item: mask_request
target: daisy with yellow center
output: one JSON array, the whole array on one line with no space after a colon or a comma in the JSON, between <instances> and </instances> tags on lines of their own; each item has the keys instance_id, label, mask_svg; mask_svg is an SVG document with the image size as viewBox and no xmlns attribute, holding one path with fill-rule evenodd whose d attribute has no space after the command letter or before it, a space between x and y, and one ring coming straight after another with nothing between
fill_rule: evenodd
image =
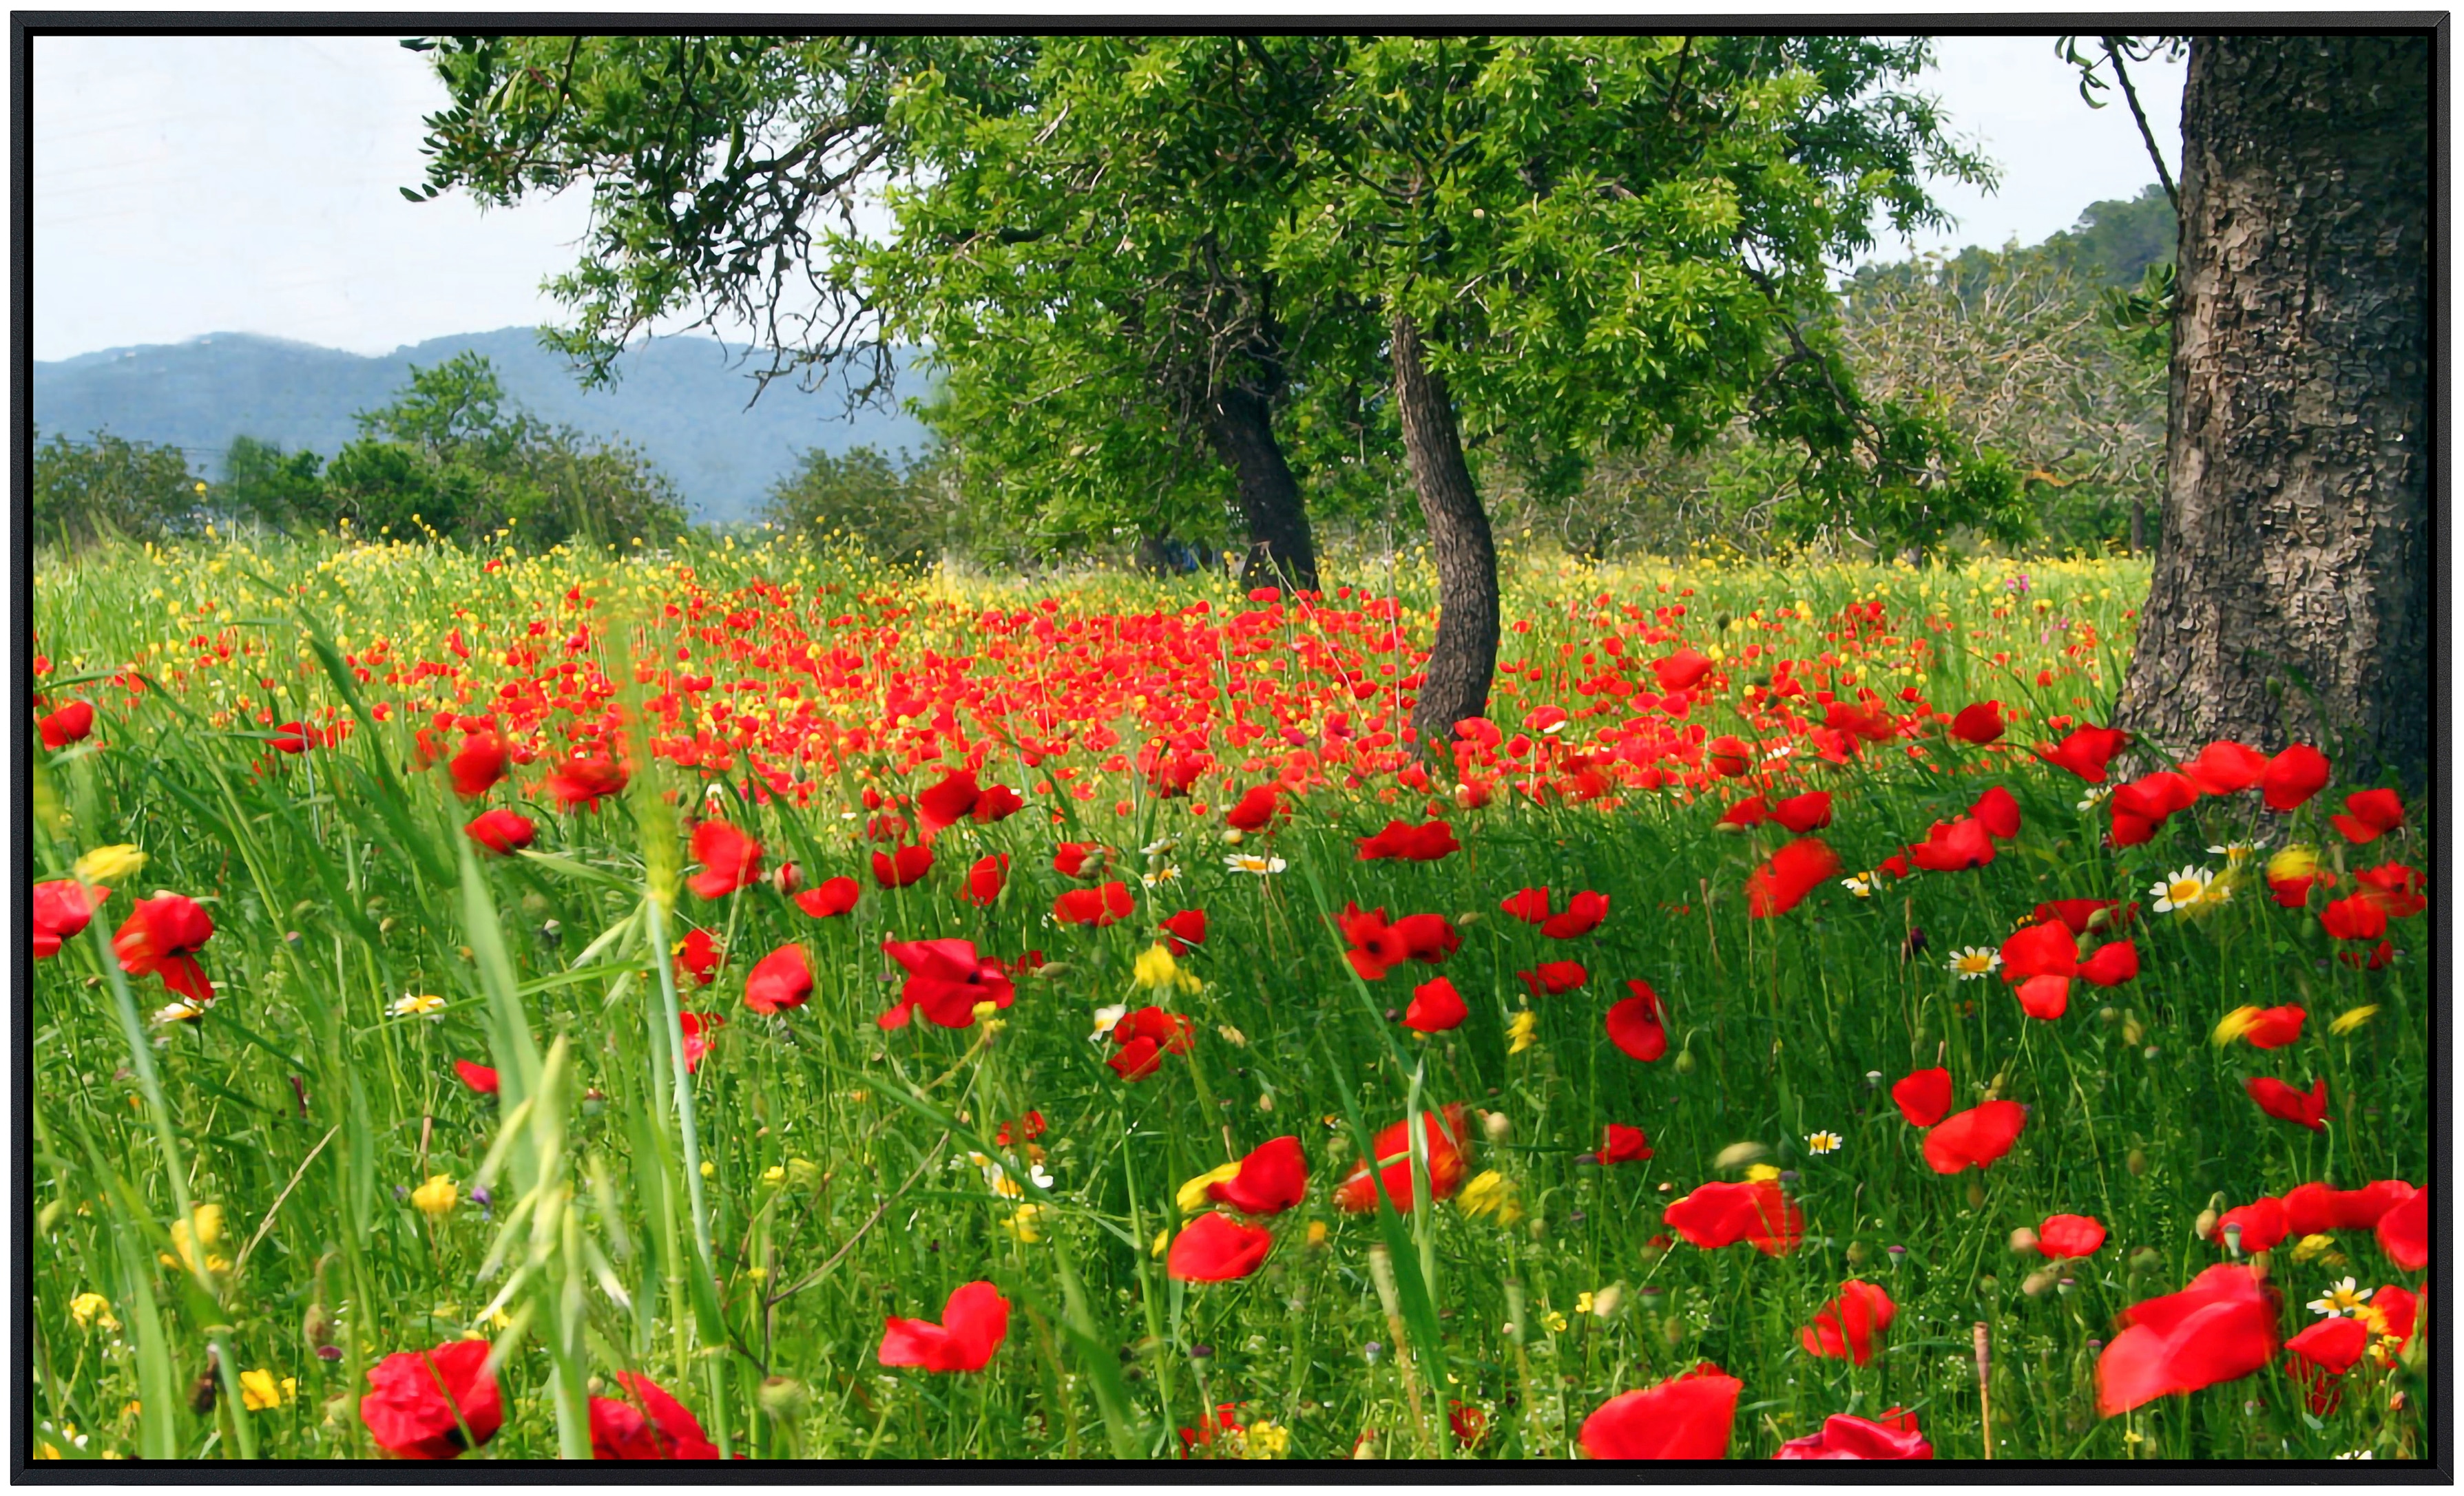
<instances>
[{"instance_id":1,"label":"daisy with yellow center","mask_svg":"<svg viewBox=\"0 0 2464 1496\"><path fill-rule=\"evenodd\" d=\"M2150 888L2155 899L2153 907L2156 913L2189 913L2209 904L2221 902L2230 896L2230 891L2219 883L2211 869L2185 867Z\"/></svg>"},{"instance_id":2,"label":"daisy with yellow center","mask_svg":"<svg viewBox=\"0 0 2464 1496\"><path fill-rule=\"evenodd\" d=\"M433 994L407 994L392 1004L390 1010L395 1017L413 1016L440 1017L447 1001L443 997Z\"/></svg>"},{"instance_id":3,"label":"daisy with yellow center","mask_svg":"<svg viewBox=\"0 0 2464 1496\"><path fill-rule=\"evenodd\" d=\"M2226 857L2229 867L2237 868L2252 858L2265 844L2264 838L2255 838L2247 842L2235 841L2207 847L2209 854Z\"/></svg>"},{"instance_id":4,"label":"daisy with yellow center","mask_svg":"<svg viewBox=\"0 0 2464 1496\"><path fill-rule=\"evenodd\" d=\"M2334 1317L2365 1313L2367 1301L2375 1290L2358 1287L2355 1278L2347 1277L2325 1290L2321 1297L2309 1302L2306 1307L2321 1316Z\"/></svg>"},{"instance_id":5,"label":"daisy with yellow center","mask_svg":"<svg viewBox=\"0 0 2464 1496\"><path fill-rule=\"evenodd\" d=\"M1844 1146L1844 1139L1837 1133L1827 1131L1818 1131L1807 1136L1807 1145L1809 1152L1816 1155L1824 1155L1837 1152Z\"/></svg>"},{"instance_id":6,"label":"daisy with yellow center","mask_svg":"<svg viewBox=\"0 0 2464 1496\"><path fill-rule=\"evenodd\" d=\"M1871 898L1876 885L1876 873L1867 872L1841 879L1841 886L1858 898Z\"/></svg>"},{"instance_id":7,"label":"daisy with yellow center","mask_svg":"<svg viewBox=\"0 0 2464 1496\"><path fill-rule=\"evenodd\" d=\"M1989 976L2003 964L1999 953L1988 947L1970 946L1952 953L1947 967L1962 980L1981 979Z\"/></svg>"},{"instance_id":8,"label":"daisy with yellow center","mask_svg":"<svg viewBox=\"0 0 2464 1496\"><path fill-rule=\"evenodd\" d=\"M1288 864L1282 858L1265 854L1235 853L1225 856L1224 865L1231 871L1263 877L1283 872Z\"/></svg>"}]
</instances>

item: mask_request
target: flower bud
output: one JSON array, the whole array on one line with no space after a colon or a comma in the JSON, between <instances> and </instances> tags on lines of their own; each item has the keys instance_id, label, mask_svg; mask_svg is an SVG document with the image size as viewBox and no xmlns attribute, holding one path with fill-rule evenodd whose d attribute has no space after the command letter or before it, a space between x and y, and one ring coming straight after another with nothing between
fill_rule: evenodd
<instances>
[{"instance_id":1,"label":"flower bud","mask_svg":"<svg viewBox=\"0 0 2464 1496\"><path fill-rule=\"evenodd\" d=\"M2135 1177L2145 1177L2149 1167L2149 1161L2144 1150L2134 1147L2125 1157L2125 1168Z\"/></svg>"},{"instance_id":2,"label":"flower bud","mask_svg":"<svg viewBox=\"0 0 2464 1496\"><path fill-rule=\"evenodd\" d=\"M801 1416L807 1406L809 1398L808 1389L801 1381L781 1375L771 1375L762 1380L758 1392L758 1400L762 1412L775 1419L793 1419Z\"/></svg>"},{"instance_id":3,"label":"flower bud","mask_svg":"<svg viewBox=\"0 0 2464 1496\"><path fill-rule=\"evenodd\" d=\"M1981 1182L1971 1179L1967 1186L1966 1195L1968 1204L1974 1209L1982 1209L1986 1200L1986 1193Z\"/></svg>"},{"instance_id":4,"label":"flower bud","mask_svg":"<svg viewBox=\"0 0 2464 1496\"><path fill-rule=\"evenodd\" d=\"M1675 1072L1682 1075L1689 1075L1695 1071L1696 1064L1689 1048L1682 1049L1672 1064Z\"/></svg>"},{"instance_id":5,"label":"flower bud","mask_svg":"<svg viewBox=\"0 0 2464 1496\"><path fill-rule=\"evenodd\" d=\"M2055 1287L2060 1277L2060 1269L2053 1267L2042 1267L2032 1272L2023 1279L2021 1286L2022 1292L2031 1299L2040 1296Z\"/></svg>"},{"instance_id":6,"label":"flower bud","mask_svg":"<svg viewBox=\"0 0 2464 1496\"><path fill-rule=\"evenodd\" d=\"M2038 1234L2032 1228L2023 1226L2013 1230L2008 1240L2009 1248L2013 1253L2024 1255L2035 1253L2038 1249Z\"/></svg>"},{"instance_id":7,"label":"flower bud","mask_svg":"<svg viewBox=\"0 0 2464 1496\"><path fill-rule=\"evenodd\" d=\"M1512 1122L1506 1113L1491 1111L1484 1113L1482 1121L1485 1134L1491 1145L1502 1146L1510 1140L1512 1133Z\"/></svg>"}]
</instances>

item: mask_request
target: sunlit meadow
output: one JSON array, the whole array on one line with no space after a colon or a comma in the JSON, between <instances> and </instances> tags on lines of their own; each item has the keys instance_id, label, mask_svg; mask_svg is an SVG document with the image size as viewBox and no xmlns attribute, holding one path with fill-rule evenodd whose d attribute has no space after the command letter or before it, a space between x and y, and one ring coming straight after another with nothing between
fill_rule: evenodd
<instances>
[{"instance_id":1,"label":"sunlit meadow","mask_svg":"<svg viewBox=\"0 0 2464 1496\"><path fill-rule=\"evenodd\" d=\"M2106 736L2145 564L1976 561L1957 570L1685 561L1591 568L1509 557L1505 645L1488 715L1430 756L1401 735L1434 608L1420 560L1361 561L1314 600L1092 574L1051 583L903 577L848 552L714 543L620 558L222 543L42 558L35 583L33 1305L39 1452L77 1458L763 1458L2419 1457L2428 1174L2427 947L2418 808L2335 771L2335 744L2121 744Z\"/></svg>"}]
</instances>

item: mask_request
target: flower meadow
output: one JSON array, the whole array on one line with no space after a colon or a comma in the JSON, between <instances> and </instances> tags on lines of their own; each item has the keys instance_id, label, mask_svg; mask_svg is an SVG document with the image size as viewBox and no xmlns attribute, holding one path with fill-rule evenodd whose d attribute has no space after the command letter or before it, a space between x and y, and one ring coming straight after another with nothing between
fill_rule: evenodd
<instances>
[{"instance_id":1,"label":"flower meadow","mask_svg":"<svg viewBox=\"0 0 2464 1496\"><path fill-rule=\"evenodd\" d=\"M827 548L710 542L627 556L227 543L44 558L35 584L32 937L33 1389L39 1456L85 1459L2423 1459L2429 1276L2428 847L2421 805L2340 773L2333 743L2137 742L2109 727L2144 564L1975 562L1959 571L1684 561L1590 569L1515 561L1490 711L1432 746L1403 731L1435 621L1424 566L1372 567L1316 596L1090 575L1066 584L909 577Z\"/></svg>"}]
</instances>

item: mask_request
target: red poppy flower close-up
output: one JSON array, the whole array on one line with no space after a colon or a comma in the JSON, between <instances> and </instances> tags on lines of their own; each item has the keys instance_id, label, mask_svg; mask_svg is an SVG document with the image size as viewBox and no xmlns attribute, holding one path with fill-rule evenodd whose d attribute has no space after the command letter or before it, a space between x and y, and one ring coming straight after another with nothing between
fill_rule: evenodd
<instances>
[{"instance_id":1,"label":"red poppy flower close-up","mask_svg":"<svg viewBox=\"0 0 2464 1496\"><path fill-rule=\"evenodd\" d=\"M475 799L483 796L506 776L509 757L506 745L495 732L483 729L467 735L462 745L447 765L455 794L465 799Z\"/></svg>"},{"instance_id":2,"label":"red poppy flower close-up","mask_svg":"<svg viewBox=\"0 0 2464 1496\"><path fill-rule=\"evenodd\" d=\"M2109 1418L2167 1396L2190 1392L2248 1375L2265 1367L2275 1354L2277 1339L2277 1307L2252 1268L2234 1263L2209 1267L2180 1292L2144 1301L2122 1312L2120 1331L2101 1352L2097 1372L2099 1414Z\"/></svg>"},{"instance_id":3,"label":"red poppy flower close-up","mask_svg":"<svg viewBox=\"0 0 2464 1496\"><path fill-rule=\"evenodd\" d=\"M1222 1214L1211 1212L1199 1217L1173 1238L1166 1255L1166 1271L1171 1278L1187 1282L1226 1282L1247 1277L1262 1265L1273 1243L1273 1235L1266 1227L1245 1224Z\"/></svg>"},{"instance_id":4,"label":"red poppy flower close-up","mask_svg":"<svg viewBox=\"0 0 2464 1496\"><path fill-rule=\"evenodd\" d=\"M1849 1415L1831 1415L1818 1432L1783 1442L1774 1457L1778 1460L1933 1460L1934 1448L1918 1430L1915 1417L1889 1409L1879 1421Z\"/></svg>"},{"instance_id":5,"label":"red poppy flower close-up","mask_svg":"<svg viewBox=\"0 0 2464 1496\"><path fill-rule=\"evenodd\" d=\"M1953 738L1974 745L1982 746L1994 742L2004 735L2006 728L1998 702L1990 700L1966 706L1952 717L1947 731Z\"/></svg>"},{"instance_id":6,"label":"red poppy flower close-up","mask_svg":"<svg viewBox=\"0 0 2464 1496\"><path fill-rule=\"evenodd\" d=\"M995 904L1005 883L1009 860L1006 854L994 853L984 856L971 866L964 881L962 895L968 902L983 908L990 908Z\"/></svg>"},{"instance_id":7,"label":"red poppy flower close-up","mask_svg":"<svg viewBox=\"0 0 2464 1496\"><path fill-rule=\"evenodd\" d=\"M2026 1123L2026 1109L2017 1102L1996 1099L1947 1117L1927 1132L1922 1149L1926 1164L1940 1174L1954 1175L1972 1167L1985 1168L2008 1154Z\"/></svg>"},{"instance_id":8,"label":"red poppy flower close-up","mask_svg":"<svg viewBox=\"0 0 2464 1496\"><path fill-rule=\"evenodd\" d=\"M758 840L725 822L704 821L694 826L691 840L692 854L704 867L688 881L693 894L704 899L717 899L758 881L762 852Z\"/></svg>"},{"instance_id":9,"label":"red poppy flower close-up","mask_svg":"<svg viewBox=\"0 0 2464 1496\"><path fill-rule=\"evenodd\" d=\"M2375 1227L2375 1237L2382 1251L2398 1266L2407 1271L2420 1271L2430 1265L2429 1219L2429 1189L2423 1186L2388 1209Z\"/></svg>"},{"instance_id":10,"label":"red poppy flower close-up","mask_svg":"<svg viewBox=\"0 0 2464 1496\"><path fill-rule=\"evenodd\" d=\"M1690 1244L1714 1250L1745 1241L1766 1256L1780 1256L1793 1250L1802 1239L1805 1217L1775 1181L1763 1180L1741 1183L1715 1181L1703 1184L1663 1210L1661 1221Z\"/></svg>"},{"instance_id":11,"label":"red poppy flower close-up","mask_svg":"<svg viewBox=\"0 0 2464 1496\"><path fill-rule=\"evenodd\" d=\"M977 1281L958 1287L947 1299L940 1322L889 1316L876 1356L884 1367L913 1367L937 1373L982 1371L1006 1337L1011 1305L990 1282Z\"/></svg>"},{"instance_id":12,"label":"red poppy flower close-up","mask_svg":"<svg viewBox=\"0 0 2464 1496\"><path fill-rule=\"evenodd\" d=\"M204 1003L212 1000L213 988L194 956L215 933L212 920L201 905L185 895L162 891L152 898L137 901L132 913L115 934L112 947L124 972L133 977L159 976L167 991Z\"/></svg>"},{"instance_id":13,"label":"red poppy flower close-up","mask_svg":"<svg viewBox=\"0 0 2464 1496\"><path fill-rule=\"evenodd\" d=\"M1208 1184L1208 1198L1250 1216L1276 1215L1299 1203L1305 1196L1308 1174L1307 1158L1297 1136L1287 1135L1268 1140L1243 1156L1236 1176Z\"/></svg>"},{"instance_id":14,"label":"red poppy flower close-up","mask_svg":"<svg viewBox=\"0 0 2464 1496\"><path fill-rule=\"evenodd\" d=\"M743 1004L756 1013L769 1014L805 1004L815 983L803 947L791 943L777 949L755 963L747 976Z\"/></svg>"},{"instance_id":15,"label":"red poppy flower close-up","mask_svg":"<svg viewBox=\"0 0 2464 1496\"><path fill-rule=\"evenodd\" d=\"M717 1460L720 1455L690 1410L644 1375L622 1371L613 1378L627 1396L620 1397L591 1397L587 1405L594 1460Z\"/></svg>"},{"instance_id":16,"label":"red poppy flower close-up","mask_svg":"<svg viewBox=\"0 0 2464 1496\"><path fill-rule=\"evenodd\" d=\"M1620 1051L1636 1060L1646 1063L1657 1061L1667 1052L1667 1038L1661 999L1645 980L1627 979L1631 996L1613 1004L1605 1016L1605 1027L1610 1038Z\"/></svg>"},{"instance_id":17,"label":"red poppy flower close-up","mask_svg":"<svg viewBox=\"0 0 2464 1496\"><path fill-rule=\"evenodd\" d=\"M1375 1160L1363 1160L1337 1187L1333 1196L1339 1207L1351 1213L1368 1212L1382 1199L1399 1212L1408 1213L1416 1204L1415 1174L1409 1148L1411 1129L1408 1117L1382 1130L1372 1140ZM1432 1195L1439 1201L1452 1197L1467 1170L1463 1147L1464 1108L1459 1102L1421 1115L1421 1145Z\"/></svg>"},{"instance_id":18,"label":"red poppy flower close-up","mask_svg":"<svg viewBox=\"0 0 2464 1496\"><path fill-rule=\"evenodd\" d=\"M1467 1018L1467 1007L1449 979L1441 977L1416 987L1401 1019L1404 1026L1422 1033L1445 1032L1457 1027Z\"/></svg>"},{"instance_id":19,"label":"red poppy flower close-up","mask_svg":"<svg viewBox=\"0 0 2464 1496\"><path fill-rule=\"evenodd\" d=\"M111 891L98 886L85 889L74 878L36 883L31 891L32 954L38 960L55 956L65 940L83 932Z\"/></svg>"},{"instance_id":20,"label":"red poppy flower close-up","mask_svg":"<svg viewBox=\"0 0 2464 1496\"><path fill-rule=\"evenodd\" d=\"M1548 938L1563 940L1589 934L1601 924L1609 912L1610 900L1605 894L1585 891L1571 894L1565 910L1549 917L1541 924L1540 933Z\"/></svg>"},{"instance_id":21,"label":"red poppy flower close-up","mask_svg":"<svg viewBox=\"0 0 2464 1496\"><path fill-rule=\"evenodd\" d=\"M825 918L845 915L854 908L860 898L860 886L854 877L838 875L794 896L793 902L806 914L816 918Z\"/></svg>"},{"instance_id":22,"label":"red poppy flower close-up","mask_svg":"<svg viewBox=\"0 0 2464 1496\"><path fill-rule=\"evenodd\" d=\"M2331 822L2349 843L2365 845L2405 825L2406 815L2402 801L2396 791L2385 787L2358 791L2345 798L2345 812L2331 816Z\"/></svg>"},{"instance_id":23,"label":"red poppy flower close-up","mask_svg":"<svg viewBox=\"0 0 2464 1496\"><path fill-rule=\"evenodd\" d=\"M479 1094L494 1096L499 1093L500 1082L497 1069L467 1060L457 1059L453 1062L453 1067L458 1078L472 1090Z\"/></svg>"},{"instance_id":24,"label":"red poppy flower close-up","mask_svg":"<svg viewBox=\"0 0 2464 1496\"><path fill-rule=\"evenodd\" d=\"M1842 1284L1838 1296L1818 1309L1813 1325L1800 1331L1800 1341L1807 1353L1818 1358L1848 1359L1859 1367L1869 1364L1875 1352L1875 1338L1888 1328L1897 1315L1897 1307L1883 1288L1856 1279Z\"/></svg>"},{"instance_id":25,"label":"red poppy flower close-up","mask_svg":"<svg viewBox=\"0 0 2464 1496\"><path fill-rule=\"evenodd\" d=\"M576 755L542 781L546 792L565 810L596 811L603 800L622 792L630 778L626 770L607 757Z\"/></svg>"},{"instance_id":26,"label":"red poppy flower close-up","mask_svg":"<svg viewBox=\"0 0 2464 1496\"><path fill-rule=\"evenodd\" d=\"M1111 879L1095 888L1068 890L1056 896L1053 906L1053 915L1060 924L1101 928L1114 923L1133 913L1133 899L1125 883Z\"/></svg>"},{"instance_id":27,"label":"red poppy flower close-up","mask_svg":"<svg viewBox=\"0 0 2464 1496\"><path fill-rule=\"evenodd\" d=\"M2210 743L2192 759L2178 766L2180 772L2207 796L2225 796L2252 787L2259 782L2270 761L2268 757L2238 741L2219 740Z\"/></svg>"},{"instance_id":28,"label":"red poppy flower close-up","mask_svg":"<svg viewBox=\"0 0 2464 1496\"><path fill-rule=\"evenodd\" d=\"M929 845L917 843L899 846L891 852L876 850L871 853L871 869L877 885L886 890L901 889L917 883L929 874L935 860Z\"/></svg>"},{"instance_id":29,"label":"red poppy flower close-up","mask_svg":"<svg viewBox=\"0 0 2464 1496\"><path fill-rule=\"evenodd\" d=\"M1581 962L1570 960L1543 962L1535 970L1518 971L1517 975L1533 998L1560 994L1579 988L1588 980L1588 972Z\"/></svg>"},{"instance_id":30,"label":"red poppy flower close-up","mask_svg":"<svg viewBox=\"0 0 2464 1496\"><path fill-rule=\"evenodd\" d=\"M913 1012L918 1010L935 1025L956 1029L973 1026L977 1004L990 1001L996 1008L1008 1008L1014 1000L1014 986L1006 968L979 956L973 942L953 937L913 941L884 940L882 950L906 972L898 1001L875 1021L882 1029L905 1028Z\"/></svg>"},{"instance_id":31,"label":"red poppy flower close-up","mask_svg":"<svg viewBox=\"0 0 2464 1496\"><path fill-rule=\"evenodd\" d=\"M1587 1457L1596 1460L1715 1460L1726 1459L1743 1382L1705 1361L1693 1370L1643 1390L1621 1394L1607 1400L1585 1420L1577 1443Z\"/></svg>"},{"instance_id":32,"label":"red poppy flower close-up","mask_svg":"<svg viewBox=\"0 0 2464 1496\"><path fill-rule=\"evenodd\" d=\"M532 845L536 838L536 826L530 819L509 809L498 807L481 812L466 825L465 832L474 844L491 852L500 855L509 855Z\"/></svg>"},{"instance_id":33,"label":"red poppy flower close-up","mask_svg":"<svg viewBox=\"0 0 2464 1496\"><path fill-rule=\"evenodd\" d=\"M1749 875L1746 886L1749 918L1766 918L1792 911L1811 891L1838 870L1841 865L1837 853L1818 838L1804 837L1783 846Z\"/></svg>"},{"instance_id":34,"label":"red poppy flower close-up","mask_svg":"<svg viewBox=\"0 0 2464 1496\"><path fill-rule=\"evenodd\" d=\"M1948 1112L1953 1097L1952 1078L1947 1068L1935 1067L1913 1072L1895 1083L1891 1089L1894 1102L1907 1122L1917 1128L1931 1128Z\"/></svg>"},{"instance_id":35,"label":"red poppy flower close-up","mask_svg":"<svg viewBox=\"0 0 2464 1496\"><path fill-rule=\"evenodd\" d=\"M1596 1155L1602 1165L1646 1160L1654 1156L1643 1129L1617 1123L1609 1123L1605 1125L1603 1145Z\"/></svg>"},{"instance_id":36,"label":"red poppy flower close-up","mask_svg":"<svg viewBox=\"0 0 2464 1496\"><path fill-rule=\"evenodd\" d=\"M453 1341L429 1351L390 1353L366 1373L371 1389L360 1401L361 1418L376 1444L398 1459L450 1460L493 1439L503 1423L503 1407L496 1379L487 1367L492 1345L482 1339Z\"/></svg>"},{"instance_id":37,"label":"red poppy flower close-up","mask_svg":"<svg viewBox=\"0 0 2464 1496\"><path fill-rule=\"evenodd\" d=\"M2293 744L2273 757L2258 781L2265 805L2273 811L2286 812L2299 807L2326 785L2330 777L2330 764L2325 756L2307 744Z\"/></svg>"},{"instance_id":38,"label":"red poppy flower close-up","mask_svg":"<svg viewBox=\"0 0 2464 1496\"><path fill-rule=\"evenodd\" d=\"M2299 1091L2282 1081L2270 1077L2254 1077L2245 1081L2245 1089L2261 1111L2270 1116L2294 1123L2315 1132L2323 1131L2328 1091L2324 1078L2316 1080L2308 1092Z\"/></svg>"},{"instance_id":39,"label":"red poppy flower close-up","mask_svg":"<svg viewBox=\"0 0 2464 1496\"><path fill-rule=\"evenodd\" d=\"M73 701L39 719L37 724L41 741L47 750L55 751L85 739L92 732L96 714L92 704L82 701Z\"/></svg>"},{"instance_id":40,"label":"red poppy flower close-up","mask_svg":"<svg viewBox=\"0 0 2464 1496\"><path fill-rule=\"evenodd\" d=\"M1158 926L1167 937L1175 955L1182 955L1206 943L1209 917L1204 910L1184 910L1158 920Z\"/></svg>"},{"instance_id":41,"label":"red poppy flower close-up","mask_svg":"<svg viewBox=\"0 0 2464 1496\"><path fill-rule=\"evenodd\" d=\"M2046 1218L2036 1230L2036 1248L2045 1257L2056 1260L2087 1258L2100 1249L2107 1235L2105 1226L2093 1217L2069 1214L2057 1214Z\"/></svg>"}]
</instances>

